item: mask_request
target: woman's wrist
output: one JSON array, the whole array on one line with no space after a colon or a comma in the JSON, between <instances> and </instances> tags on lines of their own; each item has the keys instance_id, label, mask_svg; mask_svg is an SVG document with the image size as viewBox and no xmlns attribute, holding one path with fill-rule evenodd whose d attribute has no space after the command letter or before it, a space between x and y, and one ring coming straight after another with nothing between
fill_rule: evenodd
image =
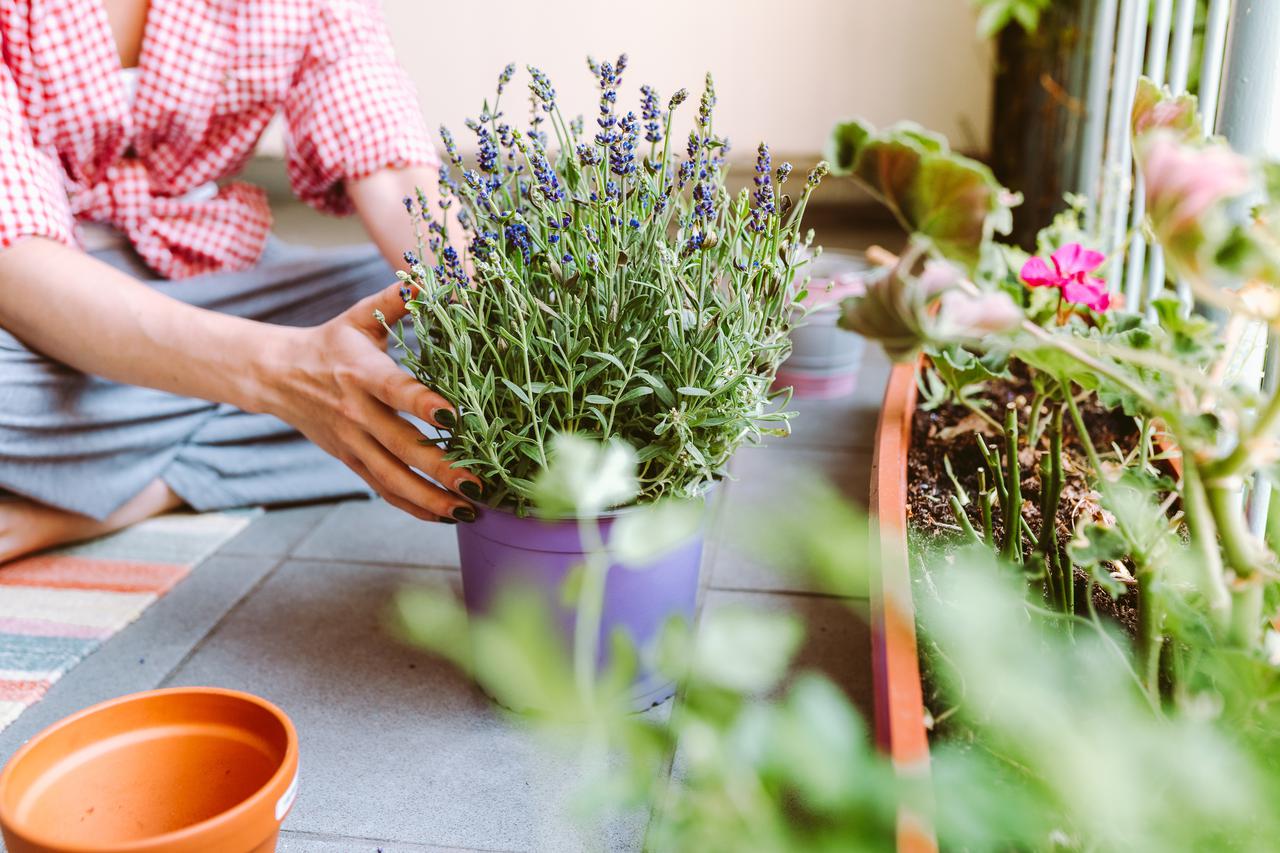
<instances>
[{"instance_id":1,"label":"woman's wrist","mask_svg":"<svg viewBox=\"0 0 1280 853\"><path fill-rule=\"evenodd\" d=\"M290 376L297 354L307 346L306 338L310 329L259 324L260 328L252 341L246 342L246 351L250 353L247 367L242 374L246 380L240 384L241 398L232 403L244 411L280 415L286 407L287 390L290 385Z\"/></svg>"}]
</instances>

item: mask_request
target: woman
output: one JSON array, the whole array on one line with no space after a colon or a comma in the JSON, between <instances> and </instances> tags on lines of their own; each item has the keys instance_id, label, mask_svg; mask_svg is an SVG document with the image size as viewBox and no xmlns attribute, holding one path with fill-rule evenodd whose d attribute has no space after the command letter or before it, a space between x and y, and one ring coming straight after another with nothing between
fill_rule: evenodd
<instances>
[{"instance_id":1,"label":"woman","mask_svg":"<svg viewBox=\"0 0 1280 853\"><path fill-rule=\"evenodd\" d=\"M106 533L186 503L197 510L334 498L373 490L401 509L425 520L472 521L480 483L442 461L442 454L399 411L447 429L456 422L451 404L416 382L388 356L375 309L393 321L405 313L393 272L409 232L400 200L417 186L432 187L436 161L411 87L395 60L376 0L0 0L0 492L0 563L39 549ZM327 213L358 213L376 248L305 251L270 238L270 214L262 191L240 183L212 184L242 167L268 120L282 110L289 131L289 179L300 198Z\"/></svg>"}]
</instances>

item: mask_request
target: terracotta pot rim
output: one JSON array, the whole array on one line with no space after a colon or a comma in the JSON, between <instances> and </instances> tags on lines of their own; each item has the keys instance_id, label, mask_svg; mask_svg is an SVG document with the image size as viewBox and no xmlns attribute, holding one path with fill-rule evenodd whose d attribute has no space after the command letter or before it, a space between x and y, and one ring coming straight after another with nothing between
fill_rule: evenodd
<instances>
[{"instance_id":1,"label":"terracotta pot rim","mask_svg":"<svg viewBox=\"0 0 1280 853\"><path fill-rule=\"evenodd\" d=\"M162 850L168 845L187 842L204 833L233 823L274 796L280 798L292 783L291 777L297 773L299 748L297 732L292 720L275 704L257 695L228 688L206 687L169 687L128 694L93 705L72 714L44 728L14 752L0 772L0 824L29 843L73 853L149 853ZM264 710L283 726L286 738L285 752L277 769L254 793L233 807L205 820L159 835L135 841L109 845L75 846L48 836L34 834L27 828L17 824L8 809L4 795L16 767L49 736L70 727L91 716L121 705L178 695L199 696L219 696L253 704Z\"/></svg>"}]
</instances>

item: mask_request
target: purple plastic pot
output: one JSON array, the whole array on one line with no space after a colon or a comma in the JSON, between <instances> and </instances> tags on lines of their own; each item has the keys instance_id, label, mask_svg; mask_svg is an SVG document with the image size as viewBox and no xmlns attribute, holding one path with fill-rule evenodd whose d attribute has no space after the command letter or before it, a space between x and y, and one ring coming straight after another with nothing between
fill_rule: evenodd
<instances>
[{"instance_id":1,"label":"purple plastic pot","mask_svg":"<svg viewBox=\"0 0 1280 853\"><path fill-rule=\"evenodd\" d=\"M515 588L541 596L546 607L558 616L568 654L571 648L575 611L562 603L562 588L569 572L584 561L577 520L546 521L479 506L476 522L457 525L464 598L468 614L488 615L504 589ZM627 632L640 655L639 669L631 690L631 705L636 710L645 710L672 697L676 685L647 665L645 652L651 648L665 622L677 616L692 624L695 616L704 533L700 533L646 566L634 567L611 565L606 580L600 634L599 667L607 665L608 639L619 626ZM607 544L614 521L628 510L620 510L599 519L601 534Z\"/></svg>"}]
</instances>

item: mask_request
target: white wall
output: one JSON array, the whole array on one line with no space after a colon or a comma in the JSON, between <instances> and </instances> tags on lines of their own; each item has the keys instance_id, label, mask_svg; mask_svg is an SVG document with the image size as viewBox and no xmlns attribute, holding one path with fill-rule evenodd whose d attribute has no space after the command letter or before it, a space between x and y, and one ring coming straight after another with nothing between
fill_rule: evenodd
<instances>
[{"instance_id":1,"label":"white wall","mask_svg":"<svg viewBox=\"0 0 1280 853\"><path fill-rule=\"evenodd\" d=\"M987 146L991 80L991 48L976 38L970 0L645 0L635 4L592 0L383 0L399 58L416 82L430 126L447 123L462 143L468 137L462 119L478 114L483 97L491 97L498 72L510 60L523 70L504 102L506 115L524 120L528 110L523 65L537 64L553 78L567 118L581 111L590 122L597 97L584 57L612 58L622 49L631 55L621 100L633 106L641 83L652 83L665 98L680 85L691 89L681 136L686 134L705 70L715 73L719 98L717 128L730 136L739 159L752 156L758 140L767 139L776 152L800 156L820 151L835 119L858 113L879 124L910 118L947 134L958 148L983 151Z\"/></svg>"}]
</instances>

